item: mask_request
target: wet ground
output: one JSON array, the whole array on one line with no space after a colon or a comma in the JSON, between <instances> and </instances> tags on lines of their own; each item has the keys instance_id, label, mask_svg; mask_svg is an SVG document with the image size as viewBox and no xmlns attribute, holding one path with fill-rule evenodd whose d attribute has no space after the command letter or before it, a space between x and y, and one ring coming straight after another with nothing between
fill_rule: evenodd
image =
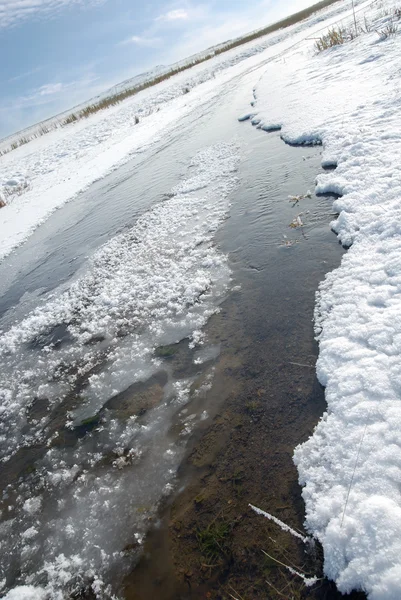
<instances>
[{"instance_id":1,"label":"wet ground","mask_svg":"<svg viewBox=\"0 0 401 600\"><path fill-rule=\"evenodd\" d=\"M324 392L315 378L316 346L313 335L314 294L325 273L339 265L343 251L330 229L332 199L313 195L315 177L320 169L320 148L291 148L282 142L278 133L267 134L235 119L246 110L257 71L225 84L218 102L198 108L159 148L148 151L59 211L0 267L1 325L5 330L51 294L56 298L88 269L87 258L105 241L134 226L141 215L165 199L187 169L189 160L198 150L217 142L237 139L243 159L238 170L239 187L231 195L230 215L214 239L219 253L228 255L233 279L230 292L218 298L222 309L207 322L204 348L190 348L185 337L178 343L162 343L154 351L160 366L147 377L129 384L82 412L81 407L90 376L108 371L108 350L104 339L92 337L83 350L99 349L95 362L87 365L75 382L54 408L45 396L30 399L26 426L45 420L44 435L21 448L2 467L3 514L4 537L10 514L22 532L30 531L20 498L42 493L41 513L35 522L40 531L41 549L51 555L62 551L84 556L94 570L101 567L113 590L126 599L221 598L334 598L338 596L326 581L308 589L275 561L285 562L310 575L321 574L321 553L307 554L298 542L249 508L250 502L302 531L304 509L291 454L295 446L308 438L325 409ZM27 556L16 542L8 574L8 585L22 584L40 569L41 552ZM24 352L32 365L49 344L54 352L72 342L62 323L32 340ZM46 488L47 473L59 478L62 468L72 474L65 491ZM78 578L65 586L76 597L91 597L86 588L94 579ZM58 538L70 527L81 533L61 543ZM129 339L124 333L112 342L123 349ZM102 551L112 559L105 567L98 557ZM72 410L79 411L72 428L68 421ZM141 540L148 529L149 533L143 549ZM136 427L127 428L131 418Z\"/></svg>"}]
</instances>

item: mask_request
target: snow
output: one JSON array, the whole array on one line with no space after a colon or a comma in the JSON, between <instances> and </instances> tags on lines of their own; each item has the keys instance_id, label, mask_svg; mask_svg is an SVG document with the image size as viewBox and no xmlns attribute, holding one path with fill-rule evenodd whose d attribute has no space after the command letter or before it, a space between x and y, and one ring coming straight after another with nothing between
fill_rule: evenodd
<instances>
[{"instance_id":1,"label":"snow","mask_svg":"<svg viewBox=\"0 0 401 600\"><path fill-rule=\"evenodd\" d=\"M39 497L33 497L35 498L30 498L25 501L23 505L23 509L27 512L32 515L36 514L40 509L41 507L41 498Z\"/></svg>"},{"instance_id":2,"label":"snow","mask_svg":"<svg viewBox=\"0 0 401 600\"><path fill-rule=\"evenodd\" d=\"M279 54L298 39L302 40L308 27L320 28L323 15L339 15L344 8L335 4L326 11L312 16L309 20L248 43L226 52L141 92L119 104L66 127L52 131L2 156L0 163L0 194L5 196L7 205L0 209L0 261L22 242L58 208L97 181L129 160L137 153L145 151L151 144L155 144L180 125L180 120L195 108L214 98L218 99L219 92L224 83ZM183 93L183 89L189 89L191 93Z\"/></svg>"},{"instance_id":3,"label":"snow","mask_svg":"<svg viewBox=\"0 0 401 600\"><path fill-rule=\"evenodd\" d=\"M19 586L8 592L3 598L3 600L47 600L49 597L47 593L43 589L28 585L26 586Z\"/></svg>"},{"instance_id":4,"label":"snow","mask_svg":"<svg viewBox=\"0 0 401 600\"><path fill-rule=\"evenodd\" d=\"M401 107L399 58L401 49L401 27L392 2L364 4L358 16L363 25L365 16L372 32L362 34L352 41L317 54L311 41L295 48L282 59L271 63L256 86L253 123L266 131L280 126L282 139L289 144L323 144L322 164L337 168L318 176L316 189L318 193L333 192L342 196L333 203L337 216L332 226L342 244L350 247L338 269L327 275L317 294L315 322L320 351L317 367L318 380L325 386L328 409L309 440L297 448L294 455L306 505L306 528L323 544L325 574L335 581L340 591L346 593L354 589L364 590L372 600L398 600L401 596L401 267L401 133L399 117ZM383 31L392 19L398 26L397 34L386 38L375 31Z\"/></svg>"}]
</instances>

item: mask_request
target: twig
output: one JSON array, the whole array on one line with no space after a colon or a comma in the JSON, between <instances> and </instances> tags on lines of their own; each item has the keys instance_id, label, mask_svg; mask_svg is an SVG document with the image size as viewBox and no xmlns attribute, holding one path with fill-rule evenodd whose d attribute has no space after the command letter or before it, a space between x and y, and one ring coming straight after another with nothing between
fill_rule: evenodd
<instances>
[{"instance_id":1,"label":"twig","mask_svg":"<svg viewBox=\"0 0 401 600\"><path fill-rule=\"evenodd\" d=\"M240 600L244 600L242 596L230 585L229 586L234 593L237 594ZM232 596L229 592L229 595L233 598L235 597L233 596ZM236 598L235 600L237 600Z\"/></svg>"},{"instance_id":2,"label":"twig","mask_svg":"<svg viewBox=\"0 0 401 600\"><path fill-rule=\"evenodd\" d=\"M355 10L354 0L352 0L352 5L354 21L355 31L356 36L358 36L357 24Z\"/></svg>"},{"instance_id":3,"label":"twig","mask_svg":"<svg viewBox=\"0 0 401 600\"><path fill-rule=\"evenodd\" d=\"M266 583L278 594L282 597L287 599L287 596L286 596L276 588L275 588L273 584L271 584L266 578Z\"/></svg>"},{"instance_id":4,"label":"twig","mask_svg":"<svg viewBox=\"0 0 401 600\"><path fill-rule=\"evenodd\" d=\"M313 365L309 365L295 362L291 362L290 360L289 364L295 365L303 367L311 368L315 368L314 367Z\"/></svg>"},{"instance_id":5,"label":"twig","mask_svg":"<svg viewBox=\"0 0 401 600\"><path fill-rule=\"evenodd\" d=\"M269 558L278 564L288 569L289 568L286 564L282 562L270 555L266 552L263 550L261 551Z\"/></svg>"},{"instance_id":6,"label":"twig","mask_svg":"<svg viewBox=\"0 0 401 600\"><path fill-rule=\"evenodd\" d=\"M295 537L300 539L306 544L311 543L311 539L307 536L302 535L296 531L288 525L273 515L262 510L263 509L258 508L251 504L248 505L258 514L261 515L274 522L284 531L288 532Z\"/></svg>"},{"instance_id":7,"label":"twig","mask_svg":"<svg viewBox=\"0 0 401 600\"><path fill-rule=\"evenodd\" d=\"M267 557L276 562L280 565L286 568L290 573L298 576L303 580L305 585L308 587L313 585L320 580L316 577L309 578L303 573L285 564L271 556L266 552L263 549L262 551Z\"/></svg>"}]
</instances>

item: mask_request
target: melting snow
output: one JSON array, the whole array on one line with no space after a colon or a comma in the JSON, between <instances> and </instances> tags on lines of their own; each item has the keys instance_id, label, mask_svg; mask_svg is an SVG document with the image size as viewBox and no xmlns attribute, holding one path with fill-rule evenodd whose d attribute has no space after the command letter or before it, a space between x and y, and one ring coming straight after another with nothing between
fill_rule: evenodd
<instances>
[{"instance_id":1,"label":"melting snow","mask_svg":"<svg viewBox=\"0 0 401 600\"><path fill-rule=\"evenodd\" d=\"M0 180L8 205L0 210L0 257L4 257L58 206L161 136L193 108L218 94L221 83L266 61L268 69L256 88L252 112L243 116L265 131L281 129L283 139L288 143L323 144L322 164L338 166L335 171L318 176L317 191L343 195L333 205L339 216L332 224L342 243L351 246L339 269L327 276L317 295L316 329L320 344L318 376L326 391L328 410L310 440L296 449L295 459L304 489L307 529L323 542L326 573L343 592L364 588L372 600L398 600L401 596L401 360L401 166L399 33L384 40L374 32L315 56L312 41L295 45L342 17L351 4L344 1L298 25L216 58L89 120L41 138L3 157ZM89 388L82 401L90 415L96 413L110 395L158 369L151 349L192 334L193 343L202 341L201 329L230 285L227 262L211 244L214 232L228 211L228 194L234 187L238 150L234 145L221 145L200 154L193 163L198 175L176 188L174 196L141 217L133 230L115 238L95 255L87 271L64 295L47 303L3 335L0 341L2 368L0 429L3 461L12 457L21 447L53 441L49 416L29 420L33 392L53 409L74 387L78 377L88 376ZM166 427L168 406L164 404L154 411L154 420L140 425L134 417L122 424L112 420L68 452L57 447L46 448L36 473L9 491L10 517L1 523L1 550L5 572L16 559L22 566L21 581L27 584L8 591L6 600L61 598L66 586L73 590L82 575L99 598L108 594L101 575L123 558L119 548L133 508L128 501L136 492L145 504L170 488L180 452L164 439L154 448L153 439ZM154 490L137 490L127 463L141 457L143 447L158 474ZM391 2L369 14L369 1L359 5L375 25L383 28L389 17L383 11ZM49 340L52 328L64 326L68 334L57 352ZM99 467L105 448L113 457L116 468L103 472ZM113 367L99 375L91 372L104 353ZM176 389L182 406L187 397L187 381ZM139 545L147 528L138 520L136 535ZM135 115L144 106L146 116L132 129ZM182 95L182 81L190 81L191 93ZM36 356L26 351L30 343L37 348ZM128 447L133 454L121 455L120 449ZM84 416L71 414L70 424ZM191 428L191 414L183 425Z\"/></svg>"}]
</instances>

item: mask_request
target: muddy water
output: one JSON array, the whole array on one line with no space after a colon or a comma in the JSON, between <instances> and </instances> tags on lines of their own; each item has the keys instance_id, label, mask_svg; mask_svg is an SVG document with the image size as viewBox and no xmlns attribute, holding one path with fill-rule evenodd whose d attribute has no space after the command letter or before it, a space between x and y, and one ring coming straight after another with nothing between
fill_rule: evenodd
<instances>
[{"instance_id":1,"label":"muddy water","mask_svg":"<svg viewBox=\"0 0 401 600\"><path fill-rule=\"evenodd\" d=\"M159 367L146 373L143 363L127 362L122 379L128 383L115 393L95 395L88 405L88 378L108 373L110 353L106 340L94 336L84 348L86 355L96 349L96 360L88 361L78 378L83 362L60 366L57 374L61 397L52 406L45 394L28 400L27 420L21 431L26 443L2 466L3 514L2 537L10 539L7 585L49 585L77 595L103 577L99 598L117 591L126 598L225 597L232 587L247 597L266 597L266 565L259 559L269 537L278 534L248 512L249 501L302 528L303 509L291 459L293 447L308 436L324 409L323 392L316 381L313 367L316 355L312 324L314 293L324 274L339 263L342 251L329 227L332 200L312 195L290 203L287 195L306 195L320 169L320 149L291 148L284 145L277 134L265 134L235 119L246 110L252 85L259 75L255 72L225 85L217 102L198 108L160 145L136 156L129 164L59 211L0 267L2 328L19 322L31 309L46 302L49 292L56 299L90 268L88 259L102 244L122 231L129 231L153 207L166 201L173 186L188 173L188 162L200 149L235 139L243 159L236 174L240 186L231 195L229 217L216 235L214 243L220 256L228 255L233 279L230 291L214 295L222 310L208 321L203 349L190 349L184 335L172 332L155 351ZM32 369L47 345L54 351L75 352L68 329L61 323L37 336L24 349L22 359ZM116 334L112 351L129 350L130 336ZM46 427L31 441L25 436L33 422L36 434L43 418ZM277 587L287 585L274 570L267 577ZM299 549L284 541L294 560L300 559ZM288 227L300 212L303 228ZM122 587L122 576L139 561L138 565ZM58 559L44 570L41 553L48 560ZM64 373L74 382L65 392ZM151 533L143 551L142 541L148 529ZM145 374L138 379L132 376L141 368ZM156 510L161 498L164 509Z\"/></svg>"}]
</instances>

